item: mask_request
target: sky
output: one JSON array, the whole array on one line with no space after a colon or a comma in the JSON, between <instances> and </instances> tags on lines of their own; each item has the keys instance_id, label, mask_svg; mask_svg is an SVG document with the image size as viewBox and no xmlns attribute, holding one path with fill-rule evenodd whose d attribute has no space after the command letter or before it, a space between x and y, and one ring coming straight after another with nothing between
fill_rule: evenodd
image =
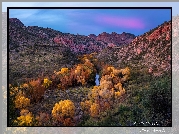
<instances>
[{"instance_id":1,"label":"sky","mask_svg":"<svg viewBox=\"0 0 179 134\"><path fill-rule=\"evenodd\" d=\"M142 34L156 27L161 24L165 21L171 20L171 10L165 9L9 9L9 18L16 18L20 19L25 26L37 26L47 28L47 27L65 33L85 35L93 34L98 35L103 32L111 33L114 32L121 34L122 32L131 33L137 36ZM26 3L27 4L15 2L17 4L11 3L2 2L2 11L7 11L7 6L14 7L17 5L20 7L30 6L31 7L37 6L38 7L49 6L47 7L54 6L58 7L59 1L56 5L54 2L48 4L47 2L39 3L41 2L31 2L30 4ZM138 5L138 7L143 6L142 2L137 4L135 3L128 4L123 2L122 1L120 5L116 2L106 3L108 2L104 2L100 4L100 6L104 7L108 6L109 7L130 7L130 6L134 7ZM81 7L93 5L89 2L84 4L83 2L77 4L73 2L67 3L61 1L61 8L66 6L71 7L76 6ZM167 3L162 6L172 7L171 3ZM148 4L148 6L155 6L155 4L153 3ZM99 7L100 1L94 4ZM172 13L176 12L176 8L174 8ZM178 4L173 4L174 7Z\"/></svg>"},{"instance_id":2,"label":"sky","mask_svg":"<svg viewBox=\"0 0 179 134\"><path fill-rule=\"evenodd\" d=\"M16 18L20 19L25 26L37 26L47 28L47 27L65 33L85 35L93 34L97 35L103 32L111 33L114 32L121 34L123 32L131 33L137 36L142 34L156 27L161 24L165 21L171 20L171 9L9 9L9 18Z\"/></svg>"}]
</instances>

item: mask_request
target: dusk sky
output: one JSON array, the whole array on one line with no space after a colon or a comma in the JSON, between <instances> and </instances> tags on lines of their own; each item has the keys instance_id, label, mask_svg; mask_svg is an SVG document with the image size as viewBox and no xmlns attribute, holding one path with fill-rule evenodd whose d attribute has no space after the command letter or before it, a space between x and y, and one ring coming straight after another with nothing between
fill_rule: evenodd
<instances>
[{"instance_id":1,"label":"dusk sky","mask_svg":"<svg viewBox=\"0 0 179 134\"><path fill-rule=\"evenodd\" d=\"M103 32L111 33L114 32L121 34L123 32L131 33L137 36L142 34L148 31L167 21L171 20L171 9L9 9L9 18L16 18L20 19L25 26L37 26L47 28L47 27L65 33L77 34L84 35L95 34L97 35Z\"/></svg>"}]
</instances>

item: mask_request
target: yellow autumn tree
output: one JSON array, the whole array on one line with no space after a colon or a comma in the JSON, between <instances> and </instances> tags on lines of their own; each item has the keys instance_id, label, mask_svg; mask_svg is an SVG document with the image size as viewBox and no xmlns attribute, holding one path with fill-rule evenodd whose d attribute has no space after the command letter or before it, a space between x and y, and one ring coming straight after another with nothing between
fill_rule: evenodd
<instances>
[{"instance_id":1,"label":"yellow autumn tree","mask_svg":"<svg viewBox=\"0 0 179 134\"><path fill-rule=\"evenodd\" d=\"M60 121L62 123L64 123L65 119L66 121L66 125L68 121L68 124L70 120L72 120L75 114L75 107L74 103L70 100L66 100L62 101L62 100L58 103L56 103L52 110L52 113L53 119ZM69 118L71 119L66 119Z\"/></svg>"}]
</instances>

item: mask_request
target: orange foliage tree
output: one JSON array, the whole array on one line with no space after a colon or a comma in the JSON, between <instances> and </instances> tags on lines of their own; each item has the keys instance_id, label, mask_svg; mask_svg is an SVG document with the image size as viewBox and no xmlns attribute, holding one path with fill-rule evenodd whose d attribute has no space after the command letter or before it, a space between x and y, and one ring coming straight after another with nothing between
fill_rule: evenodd
<instances>
[{"instance_id":1,"label":"orange foliage tree","mask_svg":"<svg viewBox=\"0 0 179 134\"><path fill-rule=\"evenodd\" d=\"M45 88L42 83L42 81L39 77L37 80L31 80L29 83L29 96L30 96L32 101L35 102L37 102L42 99L43 96L45 92Z\"/></svg>"},{"instance_id":2,"label":"orange foliage tree","mask_svg":"<svg viewBox=\"0 0 179 134\"><path fill-rule=\"evenodd\" d=\"M86 59L84 63L82 64L75 65L74 67L70 69L66 68L62 68L61 71L58 72L54 71L54 72L56 76L59 80L58 87L61 89L65 89L69 86L77 85L82 84L80 85L85 85L90 82L94 82L95 78L96 71L94 65L89 61L91 60Z\"/></svg>"}]
</instances>

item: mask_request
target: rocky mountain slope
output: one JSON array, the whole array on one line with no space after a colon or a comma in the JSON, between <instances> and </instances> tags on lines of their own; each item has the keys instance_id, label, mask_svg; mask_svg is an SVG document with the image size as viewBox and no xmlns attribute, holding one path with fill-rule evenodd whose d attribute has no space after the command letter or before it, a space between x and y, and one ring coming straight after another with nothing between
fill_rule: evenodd
<instances>
[{"instance_id":1,"label":"rocky mountain slope","mask_svg":"<svg viewBox=\"0 0 179 134\"><path fill-rule=\"evenodd\" d=\"M156 76L160 75L164 72L171 71L171 25L171 21L167 22L166 22L144 34L135 38L132 42L127 45L123 45L119 47L109 48L111 49L105 49L101 52L99 54L98 58L103 61L109 61L111 65L112 64L116 66L126 66L126 65L134 67L139 69L140 71L140 68L144 68L148 69L146 71L153 73ZM102 58L105 57L105 59Z\"/></svg>"},{"instance_id":2,"label":"rocky mountain slope","mask_svg":"<svg viewBox=\"0 0 179 134\"><path fill-rule=\"evenodd\" d=\"M112 43L117 46L123 45L125 44L129 44L135 37L135 35L128 33L123 32L122 34L117 34L116 32L112 32L111 34L104 32L100 34L96 37L96 40L100 41L109 42L107 43Z\"/></svg>"},{"instance_id":3,"label":"rocky mountain slope","mask_svg":"<svg viewBox=\"0 0 179 134\"><path fill-rule=\"evenodd\" d=\"M90 53L95 51L99 51L106 47L111 43L112 43L117 46L121 45L122 44L127 44L131 42L135 37L135 35L128 33L126 33L118 34L114 32L111 34L109 34L105 32L97 36L93 34L86 36L77 34L77 35L72 34L68 33L63 33L59 31L54 30L50 28L44 28L36 26L24 26L24 25L19 19L15 18L10 18L9 21L9 46L15 48L13 47L18 46L24 44L32 45L36 44L41 45L46 45L53 46L59 44L69 47L71 51L75 52L76 53Z\"/></svg>"}]
</instances>

